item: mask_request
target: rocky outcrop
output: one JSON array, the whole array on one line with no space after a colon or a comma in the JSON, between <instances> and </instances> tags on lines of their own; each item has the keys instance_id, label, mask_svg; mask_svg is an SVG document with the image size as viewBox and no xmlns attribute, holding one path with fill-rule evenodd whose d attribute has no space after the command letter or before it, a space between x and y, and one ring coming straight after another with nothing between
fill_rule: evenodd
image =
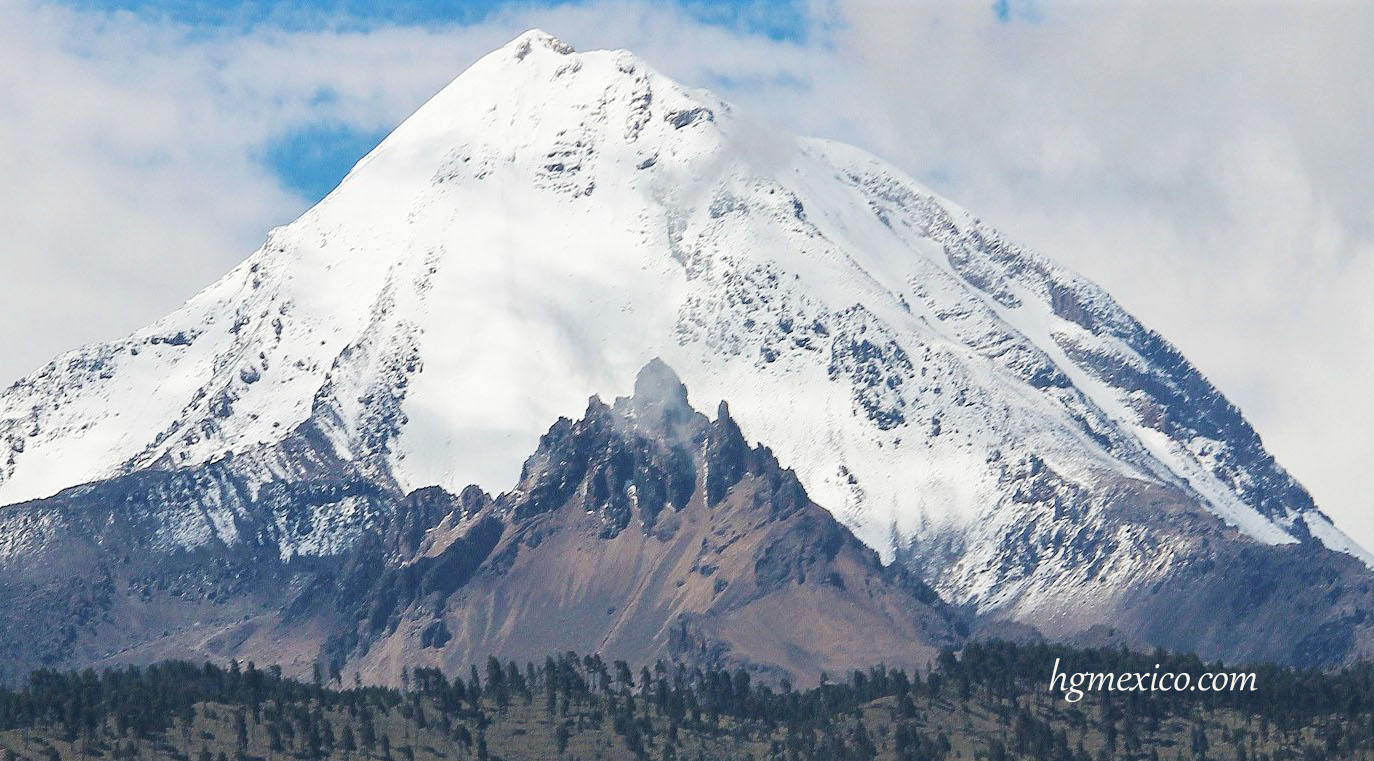
<instances>
[{"instance_id":1,"label":"rocky outcrop","mask_svg":"<svg viewBox=\"0 0 1374 761\"><path fill-rule=\"evenodd\" d=\"M642 662L671 659L717 665L743 665L802 683L867 662L921 666L942 646L956 645L964 636L962 618L913 575L889 566L807 497L794 473L782 467L767 448L748 445L723 404L713 421L689 407L685 388L667 366L656 360L639 373L634 395L609 405L593 398L581 420L559 420L541 440L515 488L462 517L451 515L432 530L445 538L431 543L414 558L375 576L364 566L338 586L338 601L324 606L348 608L343 631L329 642L328 656L377 679L397 672L406 663L424 662L450 669L493 655L521 660L557 650L607 651ZM354 593L356 581L376 578L363 594Z\"/></svg>"},{"instance_id":2,"label":"rocky outcrop","mask_svg":"<svg viewBox=\"0 0 1374 761\"><path fill-rule=\"evenodd\" d=\"M39 666L79 667L175 657L254 660L303 674L320 662L378 681L395 680L405 666L429 664L453 670L487 657L536 658L555 651L606 652L645 663L660 659L749 668L799 683L875 662L916 667L964 638L965 619L901 566L889 566L809 498L795 475L763 447L749 445L723 402L714 421L691 408L684 385L664 363L655 360L639 373L633 394L608 405L593 397L580 420L558 420L541 439L513 489L493 499L475 486L454 494L432 486L404 494L355 474L297 482L273 481L255 490L237 479L231 462L174 471L145 471L0 510L0 591L0 648L8 680Z\"/></svg>"}]
</instances>

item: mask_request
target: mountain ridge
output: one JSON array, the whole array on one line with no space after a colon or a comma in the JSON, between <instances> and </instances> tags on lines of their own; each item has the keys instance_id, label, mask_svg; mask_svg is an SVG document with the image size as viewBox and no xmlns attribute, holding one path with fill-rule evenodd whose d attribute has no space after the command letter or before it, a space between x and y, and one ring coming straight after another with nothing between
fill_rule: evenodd
<instances>
[{"instance_id":1,"label":"mountain ridge","mask_svg":"<svg viewBox=\"0 0 1374 761\"><path fill-rule=\"evenodd\" d=\"M839 673L869 657L919 668L965 637L969 621L902 566L883 566L877 555L808 498L798 480L765 448L747 444L723 403L713 421L690 407L684 386L666 365L655 361L639 373L634 394L607 405L593 396L580 420L561 419L548 429L513 488L493 498L473 485L455 495L433 486L406 493L356 476L267 484L252 496L230 466L205 465L174 471L146 470L0 510L0 537L32 536L35 524L50 532L41 542L0 545L0 652L5 680L37 667L137 664L173 657L254 660L304 675L320 663L359 673L370 682L392 683L404 669L428 663L451 671L489 655L522 659L569 647L620 653L644 662L666 657L710 667L747 667L756 674L811 684L823 668ZM214 528L229 522L238 531L232 543L213 538ZM190 535L208 539L188 549Z\"/></svg>"},{"instance_id":2,"label":"mountain ridge","mask_svg":"<svg viewBox=\"0 0 1374 761\"><path fill-rule=\"evenodd\" d=\"M1180 509L1159 528L1161 502L1126 501L1130 520L1181 536L1182 572L1163 576L1150 588L1133 587L1103 618L1003 617L949 604L920 577L910 557L889 565L808 497L799 480L765 447L748 443L724 402L713 421L691 408L685 388L666 364L654 360L639 373L633 394L608 405L592 396L579 420L564 418L549 427L512 488L494 498L474 485L454 494L432 486L405 493L354 472L250 486L231 462L135 473L66 490L54 498L0 508L0 680L10 680L36 667L106 666L177 658L257 660L302 676L321 663L389 684L404 667L428 664L448 671L492 654L516 659L567 646L619 652L647 662L666 657L806 684L824 669L836 673L869 659L918 668L939 649L986 638L1041 639L1027 619L1056 640L1175 648L1233 662L1270 661L1332 668L1366 656L1374 642L1374 586L1359 561L1308 542L1274 546L1235 540L1206 515ZM1094 608L1066 592L1064 608ZM1097 551L1077 538L1068 547Z\"/></svg>"},{"instance_id":3,"label":"mountain ridge","mask_svg":"<svg viewBox=\"0 0 1374 761\"><path fill-rule=\"evenodd\" d=\"M1174 598L1238 595L1228 574L1266 578L1292 554L1312 555L1312 572L1340 580L1342 606L1358 601L1363 570L1311 548L1318 545L1370 564L1371 556L1337 529L1267 451L1245 418L1179 352L1090 283L1025 249L877 158L834 142L794 138L757 127L714 96L672 82L626 51L581 52L534 30L480 60L388 136L315 208L269 235L264 247L171 315L125 339L70 352L0 394L0 504L41 497L78 483L203 466L233 479L245 505L278 482L366 481L389 493L509 484L551 419L572 418L591 394L614 399L649 357L663 357L707 405L729 399L745 440L769 443L812 497L887 561L900 560L951 603L1070 638ZM166 534L187 549L242 540L231 509L191 533ZM1340 609L1339 659L1364 651L1363 626ZM1272 622L1262 629L1287 651L1291 644Z\"/></svg>"}]
</instances>

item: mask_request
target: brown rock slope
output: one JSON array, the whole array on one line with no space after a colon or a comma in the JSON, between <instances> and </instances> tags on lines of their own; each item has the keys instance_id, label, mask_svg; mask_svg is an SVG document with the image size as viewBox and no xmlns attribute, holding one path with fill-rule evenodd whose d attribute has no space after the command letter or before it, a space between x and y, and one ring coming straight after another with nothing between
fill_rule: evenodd
<instances>
[{"instance_id":1,"label":"brown rock slope","mask_svg":"<svg viewBox=\"0 0 1374 761\"><path fill-rule=\"evenodd\" d=\"M689 407L686 390L667 366L655 360L638 375L634 395L608 406L593 397L581 421L559 420L541 439L516 488L493 501L472 486L456 499L434 489L431 498L446 504L433 528L415 531L394 550L413 554L398 565L380 568L375 553L363 553L323 595L308 595L345 622L326 648L329 657L376 680L394 679L404 664L429 663L453 670L493 655L522 661L555 651L600 652L638 664L670 659L747 665L804 683L871 663L918 667L931 660L940 646L956 644L962 638L953 614L930 589L903 569L882 566L877 555L808 498L792 472L780 466L768 448L748 446L723 403L714 421Z\"/></svg>"}]
</instances>

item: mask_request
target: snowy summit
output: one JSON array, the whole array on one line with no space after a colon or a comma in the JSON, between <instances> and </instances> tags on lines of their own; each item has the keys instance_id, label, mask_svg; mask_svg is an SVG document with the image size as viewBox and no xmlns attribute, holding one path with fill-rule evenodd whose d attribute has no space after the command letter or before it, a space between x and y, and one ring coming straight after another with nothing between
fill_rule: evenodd
<instances>
[{"instance_id":1,"label":"snowy summit","mask_svg":"<svg viewBox=\"0 0 1374 761\"><path fill-rule=\"evenodd\" d=\"M841 143L792 137L755 125L709 93L678 85L626 51L577 52L548 34L531 30L479 61L430 100L354 167L338 188L293 223L272 231L259 251L169 316L127 338L67 353L0 394L0 505L47 497L67 487L142 469L174 469L223 459L256 484L345 465L407 491L422 486L508 488L552 419L577 416L593 393L607 399L626 393L637 369L659 356L680 375L699 409L725 399L748 439L767 443L816 500L883 555L918 567L945 597L1047 626L1157 578L1191 555L1193 539L1169 517L1184 513L1239 541L1271 546L1312 541L1369 560L1274 460L1242 415L1164 339L1143 326L1099 288L1012 241L881 160ZM232 542L232 522L211 529Z\"/></svg>"}]
</instances>

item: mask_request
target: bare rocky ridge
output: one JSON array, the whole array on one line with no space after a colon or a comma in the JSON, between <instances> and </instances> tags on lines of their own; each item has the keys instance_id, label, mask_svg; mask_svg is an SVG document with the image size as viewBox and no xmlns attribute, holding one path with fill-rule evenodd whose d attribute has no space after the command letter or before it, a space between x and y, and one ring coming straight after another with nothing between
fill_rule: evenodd
<instances>
[{"instance_id":1,"label":"bare rocky ridge","mask_svg":"<svg viewBox=\"0 0 1374 761\"><path fill-rule=\"evenodd\" d=\"M238 654L300 671L318 658L318 635L289 626L289 602L365 537L388 529L408 503L401 495L367 480L342 475L305 482L267 484L253 494L223 463L175 471L147 471L67 490L53 498L6 507L0 513L0 679L11 681L38 667L72 668L185 657L224 659ZM227 525L236 531L233 543L215 537ZM205 540L187 548L194 536Z\"/></svg>"},{"instance_id":2,"label":"bare rocky ridge","mask_svg":"<svg viewBox=\"0 0 1374 761\"><path fill-rule=\"evenodd\" d=\"M349 631L337 653L374 674L395 673L405 663L428 662L450 669L494 655L522 660L556 648L617 653L640 663L665 658L716 663L741 663L809 683L824 670L839 674L863 661L924 666L939 648L961 641L957 617L926 585L899 567L882 566L877 555L810 500L792 472L781 467L768 449L747 444L724 404L713 421L689 407L685 388L665 364L655 361L640 372L633 395L609 406L594 398L580 421L561 420L545 434L514 489L493 501L470 497L467 510L452 513L411 562L379 575L356 609L357 630ZM345 591L373 578L364 570L339 581Z\"/></svg>"},{"instance_id":3,"label":"bare rocky ridge","mask_svg":"<svg viewBox=\"0 0 1374 761\"><path fill-rule=\"evenodd\" d=\"M242 492L219 464L188 471L142 473L68 491L53 499L4 509L6 525L51 525L55 539L16 555L0 576L12 593L3 610L6 678L38 665L77 666L180 657L257 659L303 673L322 660L377 681L393 681L404 666L430 663L452 670L493 655L524 660L554 651L609 652L644 663L663 658L717 665L741 665L802 684L871 661L919 668L965 637L964 617L901 566L888 566L808 497L797 479L766 448L748 445L723 403L714 421L690 408L685 388L667 366L655 360L640 373L633 395L608 406L593 397L582 420L560 420L545 434L514 489L493 499L474 486L455 496L434 486L403 496L363 478L266 485L255 497ZM242 542L213 542L191 551L157 541L158 529L173 523L195 532L217 519L209 506L231 515ZM63 632L61 640L44 641L42 632Z\"/></svg>"},{"instance_id":4,"label":"bare rocky ridge","mask_svg":"<svg viewBox=\"0 0 1374 761\"><path fill-rule=\"evenodd\" d=\"M514 488L494 498L475 486L456 494L431 486L407 494L345 466L298 482L245 483L231 460L171 471L150 470L70 489L55 497L0 509L0 679L13 680L30 669L150 662L171 657L254 660L305 675L319 662L389 682L407 665L430 664L452 671L491 655L521 660L554 651L607 652L648 663L659 658L743 666L800 683L870 663L922 666L940 646L957 646L970 637L1039 637L1014 619L952 608L918 577L919 556L888 565L808 496L798 479L764 446L749 444L723 402L714 420L690 408L685 387L665 364L656 360L640 371L633 395L607 404L593 397L580 420L561 419L545 432ZM1005 556L1024 558L1024 575L1048 560L1035 553L1083 552L1072 564L1106 574L1121 552L1152 557L1166 568L1155 585L1101 600L1064 599L1056 609L1037 612L1051 638L1192 650L1208 657L1334 667L1366 655L1374 638L1374 588L1362 563L1314 541L1272 547L1249 542L1214 517L1194 510L1177 492L1144 482L1122 482L1102 508L1030 489L1019 496L1035 511ZM1041 465L1035 477L1052 484L1056 474ZM1079 533L1053 536L1067 524Z\"/></svg>"}]
</instances>

